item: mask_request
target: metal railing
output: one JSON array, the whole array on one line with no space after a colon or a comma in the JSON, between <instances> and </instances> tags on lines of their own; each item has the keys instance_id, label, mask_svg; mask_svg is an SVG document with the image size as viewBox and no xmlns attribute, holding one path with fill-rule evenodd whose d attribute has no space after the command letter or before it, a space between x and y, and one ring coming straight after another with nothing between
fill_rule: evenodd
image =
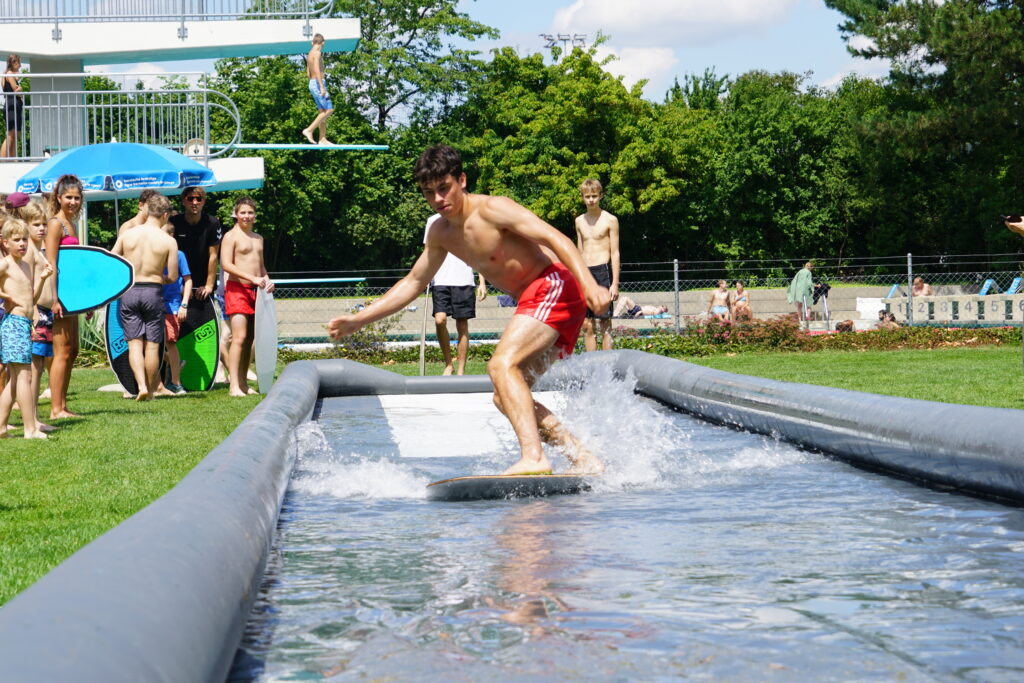
<instances>
[{"instance_id":1,"label":"metal railing","mask_svg":"<svg viewBox=\"0 0 1024 683\"><path fill-rule=\"evenodd\" d=\"M19 120L14 129L15 148L7 150L7 160L41 160L66 149L83 145L114 141L143 143L168 147L204 162L209 159L234 154L232 146L241 140L241 117L234 102L224 93L199 86L132 89L133 84L148 76L167 76L167 74L104 74L58 73L24 75L23 86L35 86L35 91L5 95L2 111L5 118L15 115ZM95 75L115 82L117 89L88 90L62 87ZM229 139L211 140L211 118L219 112L226 120ZM211 152L212 141L227 145ZM202 74L179 74L187 78ZM22 101L20 108L14 104L15 99Z\"/></svg>"},{"instance_id":2,"label":"metal railing","mask_svg":"<svg viewBox=\"0 0 1024 683\"><path fill-rule=\"evenodd\" d=\"M188 36L186 22L205 21L222 21L246 19L304 19L307 23L303 34L311 37L310 19L329 15L333 9L333 0L0 0L0 24L31 23L53 23L52 40L61 41L61 23L104 22L179 22L178 37L184 41Z\"/></svg>"},{"instance_id":3,"label":"metal railing","mask_svg":"<svg viewBox=\"0 0 1024 683\"><path fill-rule=\"evenodd\" d=\"M1024 285L1012 295L1005 294L1022 274L1020 254L912 257L910 273L906 256L838 261L815 259L814 282L830 286L806 304L812 318L808 326L813 329L833 329L836 322L851 319L862 329L875 326L879 309L892 308L902 322L925 301L905 296L917 276L931 284L935 301L924 308L936 313L918 318L918 323L1020 324L1024 311ZM677 331L708 318L710 295L722 278L734 293L737 279L745 283L753 317L763 319L795 313L795 308L785 296L793 275L803 266L804 259L737 262L724 261L623 263L620 272L620 300L626 297L649 313L632 317L617 316L613 321L613 335L646 333L657 329ZM280 340L290 343L327 343L324 323L379 296L407 272L401 269L366 271L338 271L327 273L274 273L272 278L303 278L302 283L279 286L276 293ZM425 325L427 338L435 336L429 296L422 295L405 310L377 326L380 333L391 341L415 341ZM479 340L497 339L515 311L513 299L491 288L488 298L476 305L476 318L470 322L470 338ZM977 305L957 304L957 315L942 317L944 297L989 301L979 317ZM310 283L311 278L363 277L355 284Z\"/></svg>"}]
</instances>

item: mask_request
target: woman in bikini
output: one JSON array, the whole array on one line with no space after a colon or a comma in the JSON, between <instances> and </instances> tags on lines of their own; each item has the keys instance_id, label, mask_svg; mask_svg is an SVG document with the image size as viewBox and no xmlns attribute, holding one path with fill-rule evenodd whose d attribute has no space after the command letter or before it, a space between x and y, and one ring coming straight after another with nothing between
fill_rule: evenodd
<instances>
[{"instance_id":1,"label":"woman in bikini","mask_svg":"<svg viewBox=\"0 0 1024 683\"><path fill-rule=\"evenodd\" d=\"M752 319L752 311L750 307L750 301L749 294L745 289L743 281L736 281L735 286L735 292L733 298L733 312L735 320L748 320Z\"/></svg>"},{"instance_id":2,"label":"woman in bikini","mask_svg":"<svg viewBox=\"0 0 1024 683\"><path fill-rule=\"evenodd\" d=\"M49 382L51 398L51 419L78 417L69 410L66 404L71 372L79 351L79 323L77 315L64 316L59 299L58 282L55 277L53 288L55 303L52 309L54 315L53 332L53 359L50 371ZM57 273L58 252L61 247L80 244L74 225L83 203L82 183L75 175L64 175L59 178L50 197L49 211L52 216L48 221L45 242L45 255Z\"/></svg>"},{"instance_id":3,"label":"woman in bikini","mask_svg":"<svg viewBox=\"0 0 1024 683\"><path fill-rule=\"evenodd\" d=\"M7 60L7 65L2 84L2 90L4 94L4 110L6 122L6 135L0 147L0 157L17 157L17 141L18 133L24 126L24 107L22 91L19 81L19 77L22 66L20 56L16 54L10 54Z\"/></svg>"}]
</instances>

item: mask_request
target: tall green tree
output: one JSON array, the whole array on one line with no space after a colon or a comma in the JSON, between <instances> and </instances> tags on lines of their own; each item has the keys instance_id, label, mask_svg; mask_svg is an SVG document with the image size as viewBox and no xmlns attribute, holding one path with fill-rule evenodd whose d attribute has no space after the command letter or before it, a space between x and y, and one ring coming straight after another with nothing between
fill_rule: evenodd
<instances>
[{"instance_id":1,"label":"tall green tree","mask_svg":"<svg viewBox=\"0 0 1024 683\"><path fill-rule=\"evenodd\" d=\"M457 47L454 39L470 41L485 37L498 38L498 30L473 20L464 12L458 11L459 0L334 0L334 14L354 17L360 20L362 33L358 47L352 53L327 56L325 63L329 77L344 84L344 95L371 119L379 131L398 120L407 118L413 110L437 108L462 93L472 84L483 65L478 53Z\"/></svg>"}]
</instances>

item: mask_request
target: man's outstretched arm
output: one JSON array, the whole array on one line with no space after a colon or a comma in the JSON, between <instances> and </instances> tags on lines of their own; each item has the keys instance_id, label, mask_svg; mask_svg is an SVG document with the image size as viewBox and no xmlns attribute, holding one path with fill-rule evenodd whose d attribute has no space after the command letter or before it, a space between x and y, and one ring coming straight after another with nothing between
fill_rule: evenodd
<instances>
[{"instance_id":1,"label":"man's outstretched arm","mask_svg":"<svg viewBox=\"0 0 1024 683\"><path fill-rule=\"evenodd\" d=\"M414 300L423 292L443 262L447 253L442 247L428 244L408 273L384 294L362 310L354 314L338 316L328 323L327 328L331 337L336 339L353 334L366 325L398 312Z\"/></svg>"}]
</instances>

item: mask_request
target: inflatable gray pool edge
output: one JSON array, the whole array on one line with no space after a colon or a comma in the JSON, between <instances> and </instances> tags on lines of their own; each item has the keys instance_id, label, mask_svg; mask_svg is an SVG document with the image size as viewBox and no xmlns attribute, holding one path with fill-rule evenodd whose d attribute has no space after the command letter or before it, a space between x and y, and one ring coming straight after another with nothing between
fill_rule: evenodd
<instances>
[{"instance_id":1,"label":"inflatable gray pool edge","mask_svg":"<svg viewBox=\"0 0 1024 683\"><path fill-rule=\"evenodd\" d=\"M813 385L788 383L734 374L642 352L622 350L587 358L583 362L611 362L618 377L631 375L637 379L636 391L712 422L780 438L812 450L823 452L858 466L892 473L933 486L949 487L965 493L993 498L1020 505L1024 500L1024 411L942 403L863 393Z\"/></svg>"},{"instance_id":2,"label":"inflatable gray pool edge","mask_svg":"<svg viewBox=\"0 0 1024 683\"><path fill-rule=\"evenodd\" d=\"M292 465L290 450L292 428L310 417L318 397L365 394L483 392L491 389L488 377L410 378L345 360L290 363L269 394L236 429L166 495L85 547L0 609L0 680L51 681L222 681L228 671L260 585ZM743 377L633 350L587 354L571 371L588 377L592 363L612 363L617 375L636 377L638 392L713 421L778 437L858 463L982 494L1024 502L1024 469L1017 463L1024 440L1023 411L948 405Z\"/></svg>"}]
</instances>

